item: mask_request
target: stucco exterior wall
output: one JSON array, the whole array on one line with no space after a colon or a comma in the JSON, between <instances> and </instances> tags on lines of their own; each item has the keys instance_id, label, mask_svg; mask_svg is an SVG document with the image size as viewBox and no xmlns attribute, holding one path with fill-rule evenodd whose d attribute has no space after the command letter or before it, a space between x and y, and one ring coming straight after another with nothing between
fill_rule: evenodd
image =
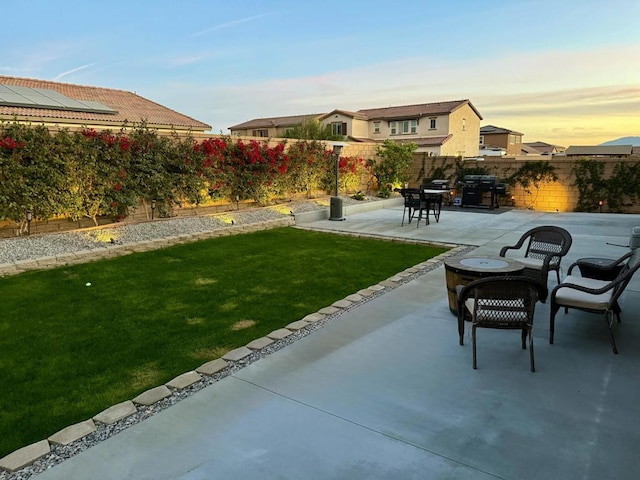
<instances>
[{"instance_id":1,"label":"stucco exterior wall","mask_svg":"<svg viewBox=\"0 0 640 480\"><path fill-rule=\"evenodd\" d=\"M234 130L233 137L247 137L263 139L271 137L276 137L280 136L284 133L284 129L279 129L275 127L266 128L244 129ZM267 137L253 137L253 130L267 130ZM211 135L208 136L211 137Z\"/></svg>"},{"instance_id":2,"label":"stucco exterior wall","mask_svg":"<svg viewBox=\"0 0 640 480\"><path fill-rule=\"evenodd\" d=\"M367 138L369 135L369 122L361 119L353 118L352 121L351 131L350 135L357 138Z\"/></svg>"},{"instance_id":3,"label":"stucco exterior wall","mask_svg":"<svg viewBox=\"0 0 640 480\"><path fill-rule=\"evenodd\" d=\"M466 104L451 113L449 117L449 129L448 133L454 136L443 145L441 151L443 155L449 155L465 157L473 157L478 155L479 147L479 141L480 119L474 111Z\"/></svg>"},{"instance_id":4,"label":"stucco exterior wall","mask_svg":"<svg viewBox=\"0 0 640 480\"><path fill-rule=\"evenodd\" d=\"M323 125L330 125L334 123L346 123L347 127L347 131L342 133L344 135L351 136L355 136L353 133L353 118L349 116L339 113L335 113L322 120Z\"/></svg>"},{"instance_id":5,"label":"stucco exterior wall","mask_svg":"<svg viewBox=\"0 0 640 480\"><path fill-rule=\"evenodd\" d=\"M515 137L516 142L512 144L510 141L511 134L505 133L492 133L490 134L483 134L484 138L484 145L491 146L496 146L504 148L506 151L507 155L520 155L522 151L522 136L518 134Z\"/></svg>"}]
</instances>

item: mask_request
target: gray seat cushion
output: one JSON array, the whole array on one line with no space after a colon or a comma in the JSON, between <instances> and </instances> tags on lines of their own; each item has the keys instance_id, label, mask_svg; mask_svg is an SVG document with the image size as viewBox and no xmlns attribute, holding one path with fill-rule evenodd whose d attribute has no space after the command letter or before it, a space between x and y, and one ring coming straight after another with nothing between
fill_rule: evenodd
<instances>
[{"instance_id":1,"label":"gray seat cushion","mask_svg":"<svg viewBox=\"0 0 640 480\"><path fill-rule=\"evenodd\" d=\"M566 287L560 287L556 293L555 300L558 305L578 308L604 311L609 304L613 293L613 289L601 294L592 294ZM561 283L566 283L578 285L588 288L597 289L601 288L609 284L610 282L572 275L568 275Z\"/></svg>"}]
</instances>

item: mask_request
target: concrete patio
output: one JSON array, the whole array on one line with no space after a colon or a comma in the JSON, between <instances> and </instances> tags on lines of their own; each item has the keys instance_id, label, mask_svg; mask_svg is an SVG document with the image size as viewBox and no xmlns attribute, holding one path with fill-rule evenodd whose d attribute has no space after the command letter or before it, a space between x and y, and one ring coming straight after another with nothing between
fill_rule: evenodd
<instances>
[{"instance_id":1,"label":"concrete patio","mask_svg":"<svg viewBox=\"0 0 640 480\"><path fill-rule=\"evenodd\" d=\"M613 355L603 317L575 311L559 314L554 345L548 344L549 304L537 304L535 330L536 373L529 372L529 353L520 349L519 332L484 330L478 332L478 370L472 370L470 338L463 347L458 345L456 318L448 310L444 270L442 266L342 314L314 333L257 362L38 476L43 479L327 479L637 479L640 461L637 451L640 440L640 326L636 320L640 306L640 276L633 279L621 301L623 323L614 326L620 355ZM514 243L526 229L540 225L559 225L573 235L573 246L563 262L565 269L577 258L588 256L619 257L629 249L609 244L627 245L632 227L640 224L640 216L630 215L467 210L443 211L440 222L417 228L414 222L401 228L402 206L346 215L346 221L315 220L302 226L318 229L401 237L477 246L477 253L497 254L501 246ZM549 287L555 285L555 275L550 276Z\"/></svg>"}]
</instances>

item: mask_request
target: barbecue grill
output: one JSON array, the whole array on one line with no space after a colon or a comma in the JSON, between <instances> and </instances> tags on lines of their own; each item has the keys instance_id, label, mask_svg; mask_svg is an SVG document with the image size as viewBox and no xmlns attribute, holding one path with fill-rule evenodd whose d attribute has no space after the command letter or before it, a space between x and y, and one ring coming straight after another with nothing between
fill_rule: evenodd
<instances>
[{"instance_id":1,"label":"barbecue grill","mask_svg":"<svg viewBox=\"0 0 640 480\"><path fill-rule=\"evenodd\" d=\"M465 175L462 182L458 182L462 190L461 206L465 207L469 206L478 207L482 207L492 209L498 207L498 197L507 195L507 187L505 183L496 183L496 176L488 175Z\"/></svg>"}]
</instances>

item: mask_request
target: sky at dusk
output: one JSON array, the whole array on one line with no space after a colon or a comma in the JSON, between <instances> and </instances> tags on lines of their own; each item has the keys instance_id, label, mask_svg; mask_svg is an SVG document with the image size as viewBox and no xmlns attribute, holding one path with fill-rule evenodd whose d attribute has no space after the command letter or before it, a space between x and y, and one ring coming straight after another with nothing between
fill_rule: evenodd
<instances>
[{"instance_id":1,"label":"sky at dusk","mask_svg":"<svg viewBox=\"0 0 640 480\"><path fill-rule=\"evenodd\" d=\"M136 0L101 2L66 0L34 0L11 3L10 16L6 11L0 34L0 74L127 90L211 125L213 133L228 133L228 127L254 118L329 112L335 108L347 110L469 99L484 117L480 125L495 125L524 133L524 142L543 141L559 145L593 145L624 136L640 136L640 0L509 0L413 0L393 1L239 0Z\"/></svg>"}]
</instances>

